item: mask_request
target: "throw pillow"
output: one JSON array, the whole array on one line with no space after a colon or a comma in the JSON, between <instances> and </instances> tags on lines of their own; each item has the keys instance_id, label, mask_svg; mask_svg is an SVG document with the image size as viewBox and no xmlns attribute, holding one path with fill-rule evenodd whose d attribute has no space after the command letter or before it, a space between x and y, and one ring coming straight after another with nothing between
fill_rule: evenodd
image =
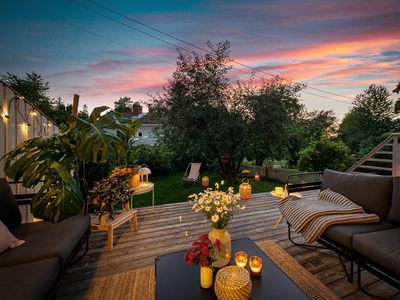
<instances>
[{"instance_id":1,"label":"throw pillow","mask_svg":"<svg viewBox=\"0 0 400 300\"><path fill-rule=\"evenodd\" d=\"M9 230L11 230L21 224L22 219L20 211L16 200L14 195L8 182L5 178L0 178L0 219Z\"/></svg>"},{"instance_id":2,"label":"throw pillow","mask_svg":"<svg viewBox=\"0 0 400 300\"><path fill-rule=\"evenodd\" d=\"M318 200L325 200L339 205L346 206L358 206L346 197L342 195L327 188L319 193L317 197Z\"/></svg>"},{"instance_id":3,"label":"throw pillow","mask_svg":"<svg viewBox=\"0 0 400 300\"><path fill-rule=\"evenodd\" d=\"M0 220L0 253L1 253L10 248L14 248L25 243L25 241L17 239Z\"/></svg>"}]
</instances>

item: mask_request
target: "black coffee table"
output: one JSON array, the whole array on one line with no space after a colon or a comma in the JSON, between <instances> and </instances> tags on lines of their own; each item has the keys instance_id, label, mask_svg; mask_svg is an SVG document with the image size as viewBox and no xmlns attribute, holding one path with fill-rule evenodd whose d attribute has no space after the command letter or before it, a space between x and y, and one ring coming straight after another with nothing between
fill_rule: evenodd
<instances>
[{"instance_id":1,"label":"black coffee table","mask_svg":"<svg viewBox=\"0 0 400 300\"><path fill-rule=\"evenodd\" d=\"M202 299L217 299L214 290L214 285L208 289L201 288L200 283L200 266L189 266L183 260L185 251L165 255L156 257L155 262L156 290L156 299L159 300L173 300ZM248 257L255 256L259 256L262 260L263 264L261 277L257 278L251 277L252 283L252 291L250 299L294 299L298 300L305 299L310 299L293 281L260 250L254 242L247 238L232 241L232 253L231 260L229 265L235 265L235 253L239 251L243 251L247 253Z\"/></svg>"}]
</instances>

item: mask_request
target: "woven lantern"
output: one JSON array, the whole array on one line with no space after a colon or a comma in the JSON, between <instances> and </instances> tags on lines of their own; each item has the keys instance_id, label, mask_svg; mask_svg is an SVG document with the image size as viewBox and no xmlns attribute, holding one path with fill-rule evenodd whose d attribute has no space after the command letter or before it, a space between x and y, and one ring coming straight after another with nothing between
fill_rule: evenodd
<instances>
[{"instance_id":1,"label":"woven lantern","mask_svg":"<svg viewBox=\"0 0 400 300\"><path fill-rule=\"evenodd\" d=\"M206 187L209 186L209 178L206 176L205 175L202 179L202 186Z\"/></svg>"},{"instance_id":2,"label":"woven lantern","mask_svg":"<svg viewBox=\"0 0 400 300\"><path fill-rule=\"evenodd\" d=\"M246 178L243 178L242 183L239 187L239 192L241 200L246 200L250 199L251 193L251 186L248 182L250 181ZM244 180L248 180L247 181L245 184Z\"/></svg>"}]
</instances>

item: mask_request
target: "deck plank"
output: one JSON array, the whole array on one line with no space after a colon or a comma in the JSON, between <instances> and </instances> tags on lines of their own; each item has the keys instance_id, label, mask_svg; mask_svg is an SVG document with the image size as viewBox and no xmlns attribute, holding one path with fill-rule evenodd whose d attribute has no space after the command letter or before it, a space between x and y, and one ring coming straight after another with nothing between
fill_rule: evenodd
<instances>
[{"instance_id":1,"label":"deck plank","mask_svg":"<svg viewBox=\"0 0 400 300\"><path fill-rule=\"evenodd\" d=\"M80 261L69 268L57 288L57 299L88 299L96 279L152 266L157 256L189 249L192 243L199 235L210 231L210 225L204 218L202 213L195 213L188 202L156 206L153 214L149 212L151 207L137 208L137 214L139 230L137 233L126 223L114 230L114 249L111 253L107 251L107 232L93 231L90 238L88 254ZM240 202L247 207L244 211L235 211L235 219L230 221L228 229L232 239L248 237L257 242L271 239L291 255L306 269L342 299L372 299L359 291L357 285L348 283L337 255L330 250L314 249L293 245L288 239L286 221L282 221L275 230L273 229L280 216L276 198L267 193L253 194L250 200ZM400 292L367 272L362 271L363 282L369 292L400 299ZM306 198L312 198L316 196L316 191L307 191L302 195ZM301 242L302 238L294 233L294 240ZM181 215L182 221L178 220Z\"/></svg>"}]
</instances>

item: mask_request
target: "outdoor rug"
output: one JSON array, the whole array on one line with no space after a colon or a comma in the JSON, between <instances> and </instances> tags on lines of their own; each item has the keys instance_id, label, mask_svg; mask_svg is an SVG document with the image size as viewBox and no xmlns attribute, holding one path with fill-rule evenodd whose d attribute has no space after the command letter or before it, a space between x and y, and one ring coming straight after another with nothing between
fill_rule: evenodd
<instances>
[{"instance_id":1,"label":"outdoor rug","mask_svg":"<svg viewBox=\"0 0 400 300\"><path fill-rule=\"evenodd\" d=\"M143 269L98 279L95 284L89 299L92 300L108 300L131 299L146 300L155 299L155 270L153 266L149 268ZM297 261L281 248L272 241L269 240L257 243L257 246L295 283L313 300L331 300L340 299L331 291L300 265Z\"/></svg>"}]
</instances>

